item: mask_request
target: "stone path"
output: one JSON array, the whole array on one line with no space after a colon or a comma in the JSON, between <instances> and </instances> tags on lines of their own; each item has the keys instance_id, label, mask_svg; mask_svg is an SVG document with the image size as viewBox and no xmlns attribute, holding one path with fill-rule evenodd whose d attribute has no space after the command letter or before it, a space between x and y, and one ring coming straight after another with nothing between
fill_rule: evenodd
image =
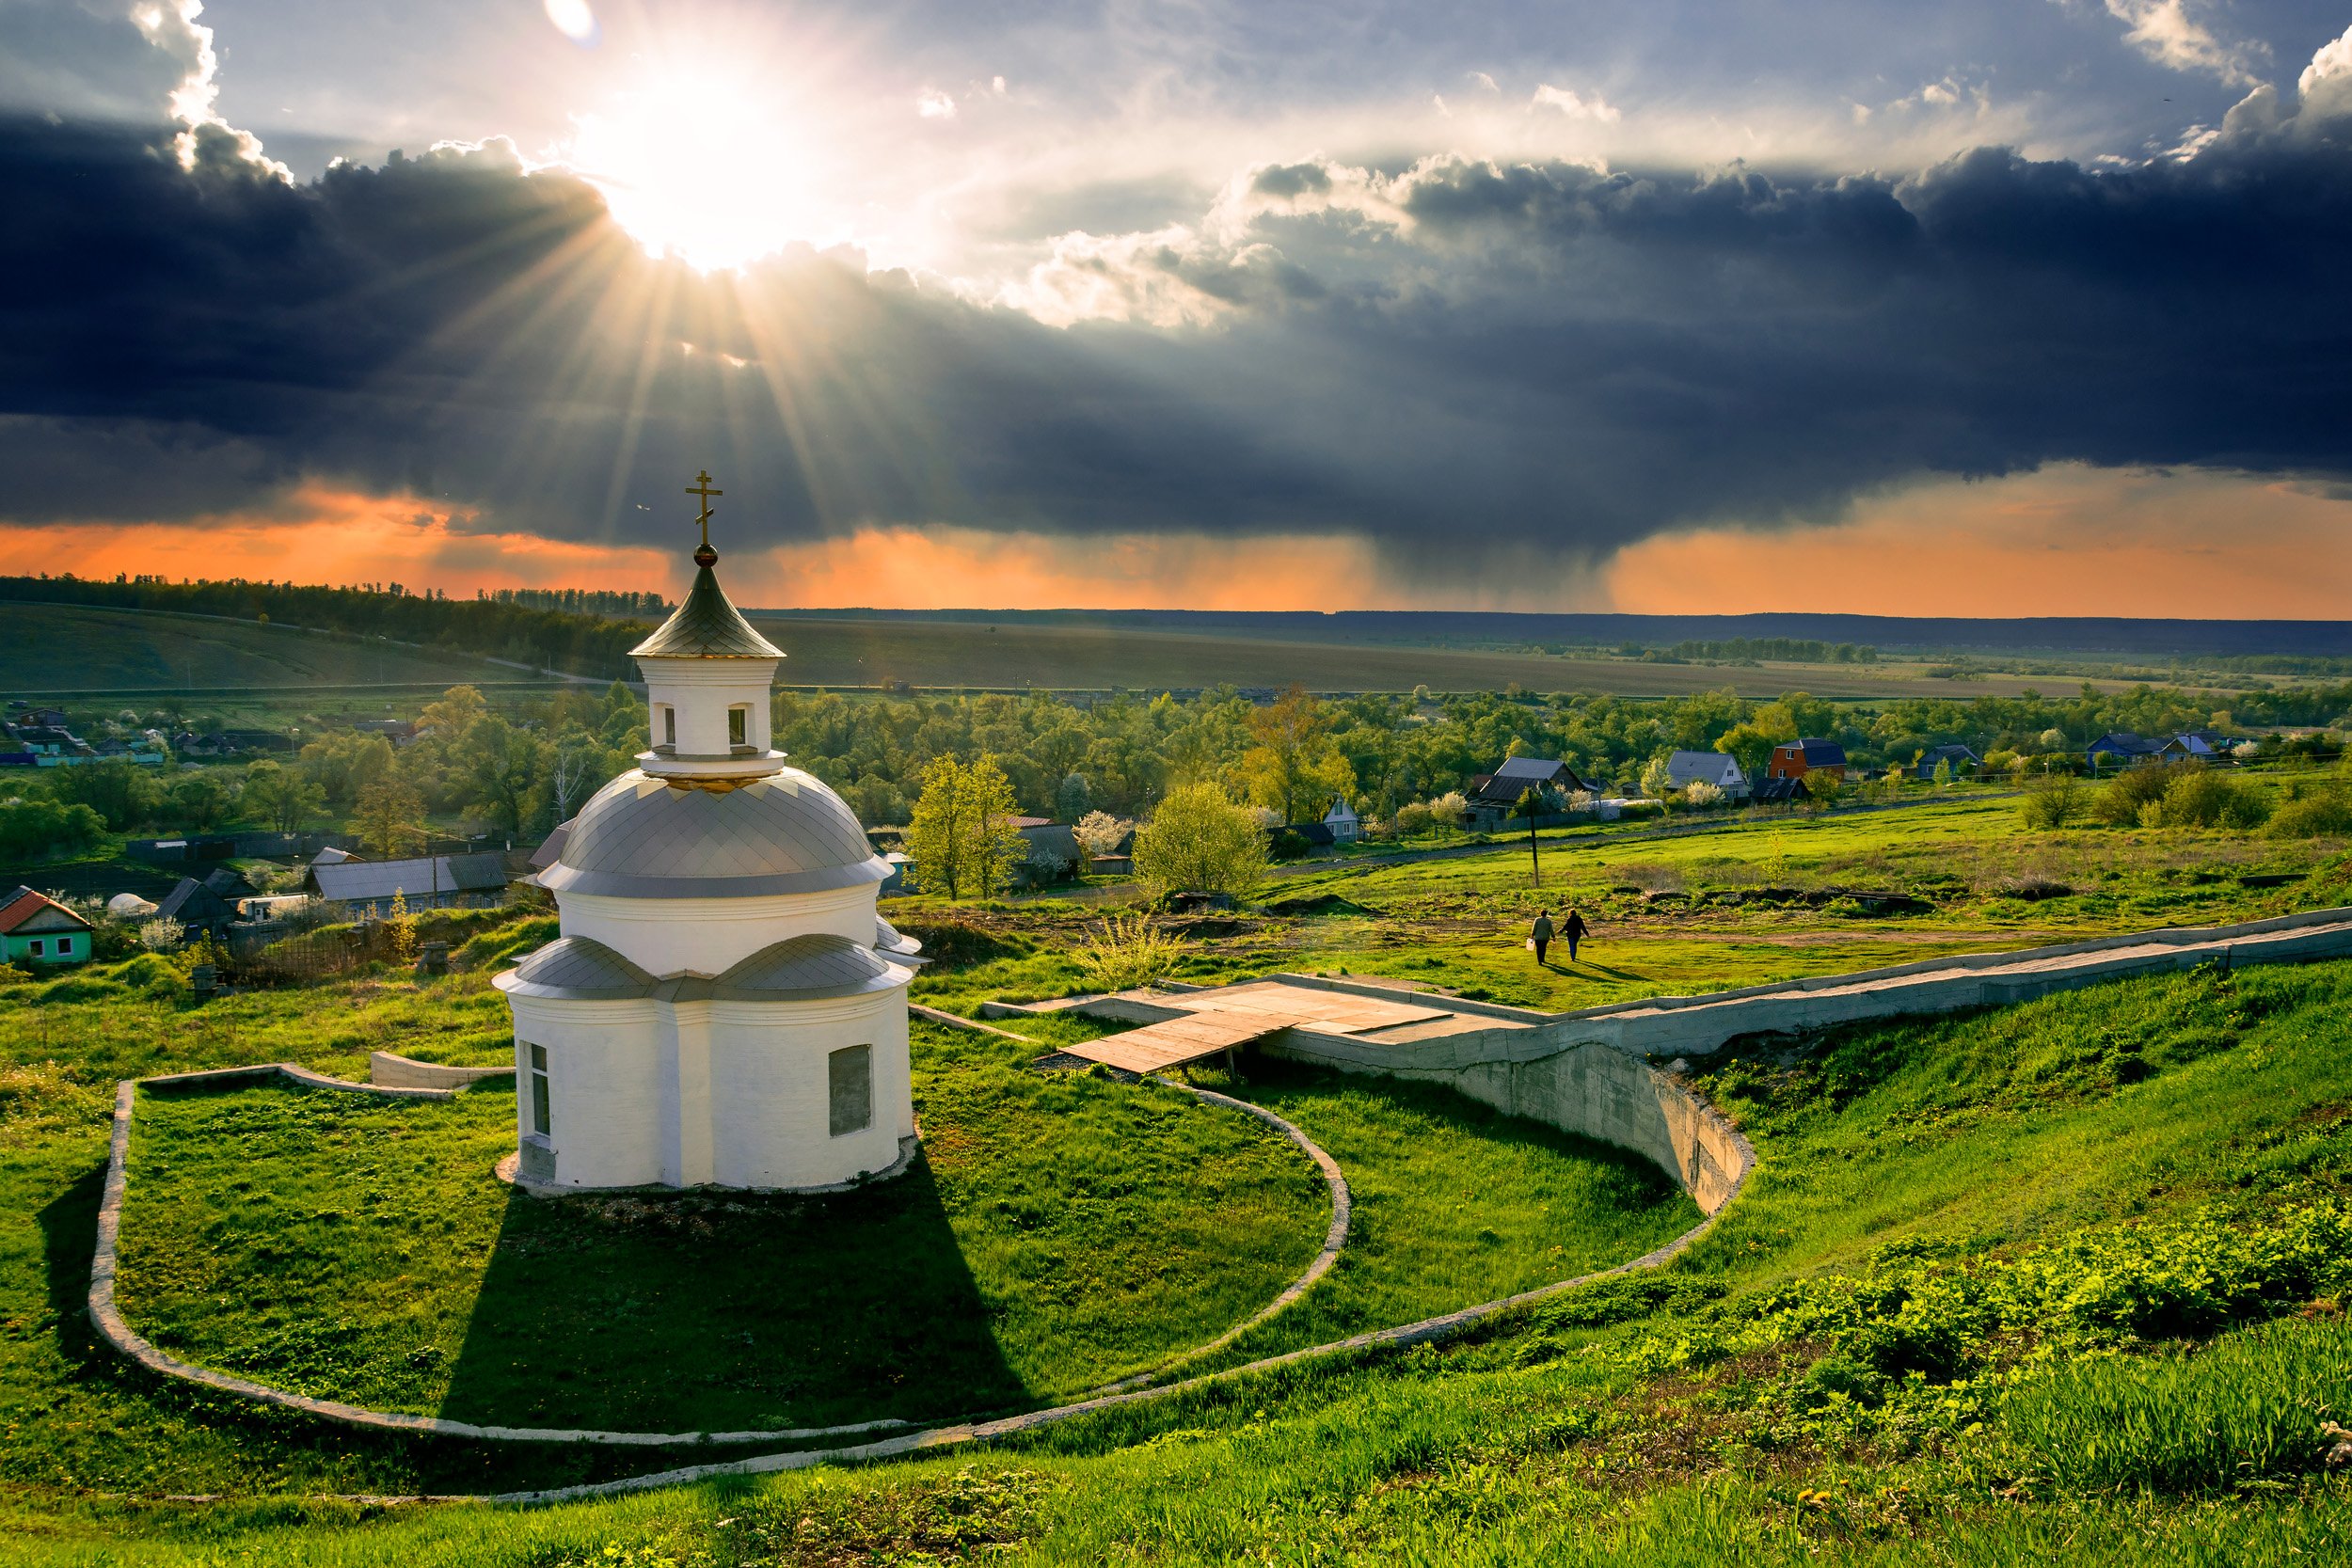
<instances>
[{"instance_id":1,"label":"stone path","mask_svg":"<svg viewBox=\"0 0 2352 1568\"><path fill-rule=\"evenodd\" d=\"M1647 1057L1708 1055L1740 1037L1803 1034L1860 1022L2013 1003L2127 975L2190 969L2203 965L2309 961L2352 956L2352 909L2334 909L2222 927L2171 928L2010 951L1952 956L1854 973L1686 996L1649 998L1563 1013L1542 1031L1548 1045L1599 1042Z\"/></svg>"}]
</instances>

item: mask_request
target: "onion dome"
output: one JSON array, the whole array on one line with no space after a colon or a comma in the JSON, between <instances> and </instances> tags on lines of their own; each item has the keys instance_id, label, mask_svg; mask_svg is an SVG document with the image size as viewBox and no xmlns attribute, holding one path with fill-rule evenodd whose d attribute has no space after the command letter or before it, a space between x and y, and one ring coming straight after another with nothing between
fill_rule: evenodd
<instances>
[{"instance_id":1,"label":"onion dome","mask_svg":"<svg viewBox=\"0 0 2352 1568\"><path fill-rule=\"evenodd\" d=\"M864 995L902 987L912 978L912 970L889 961L872 949L835 934L816 932L779 942L750 955L717 977L710 994L722 1000L781 1001L814 1001Z\"/></svg>"},{"instance_id":2,"label":"onion dome","mask_svg":"<svg viewBox=\"0 0 2352 1568\"><path fill-rule=\"evenodd\" d=\"M644 898L731 897L825 892L885 880L891 868L873 849L852 811L820 779L784 766L776 771L739 781L655 778L636 769L621 775L598 792L578 815L556 863L539 875L541 883L554 892Z\"/></svg>"}]
</instances>

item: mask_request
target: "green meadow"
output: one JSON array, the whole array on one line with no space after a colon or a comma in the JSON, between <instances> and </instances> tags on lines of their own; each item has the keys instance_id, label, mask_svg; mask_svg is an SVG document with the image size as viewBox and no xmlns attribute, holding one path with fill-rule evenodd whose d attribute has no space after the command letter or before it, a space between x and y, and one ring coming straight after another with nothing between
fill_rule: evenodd
<instances>
[{"instance_id":1,"label":"green meadow","mask_svg":"<svg viewBox=\"0 0 2352 1568\"><path fill-rule=\"evenodd\" d=\"M344 1431L136 1373L93 1338L81 1307L116 1077L281 1057L358 1078L371 1048L454 1062L505 1057L496 964L550 934L546 916L492 913L453 926L459 973L429 983L385 972L192 1006L168 962L151 958L5 989L0 1029L0 1528L26 1563L792 1564L939 1561L1709 1562L2299 1562L2344 1555L2352 1509L2328 1422L2352 1426L2352 961L2134 979L1998 1009L1753 1046L1702 1065L1695 1085L1750 1134L1762 1162L1736 1204L1666 1270L1586 1284L1441 1345L1295 1361L942 1455L521 1511L364 1500L607 1480L745 1450L530 1449ZM274 1089L146 1100L125 1225L123 1303L134 1323L184 1354L305 1388L485 1418L847 1418L919 1407L818 1355L764 1352L797 1334L1015 1408L1177 1354L1245 1317L1311 1257L1325 1220L1320 1181L1290 1145L1166 1090L1026 1070L1030 1056L1103 1026L1061 1018L1010 1021L1025 1042L925 1027L918 1049L937 1243L894 1285L823 1302L761 1245L862 1247L820 1205L522 1204L488 1180L512 1112L503 1091L396 1107ZM1613 830L1546 840L1541 889L1521 843L1447 859L1284 873L1244 910L1179 918L1185 978L1343 969L1548 1006L1712 987L2154 925L2205 923L2352 903L2342 845L2197 830L2027 829L2012 802L1962 793L1916 809L1728 824L1673 838ZM1422 1318L1636 1257L1694 1222L1689 1201L1640 1161L1428 1089L1244 1059L1241 1082L1200 1076L1295 1120L1348 1172L1359 1207L1342 1261L1304 1300L1194 1371ZM1109 890L957 906L896 899L889 917L930 943L917 999L955 1009L1084 990L1077 952ZM1573 900L1597 927L1583 962L1538 970L1518 939L1534 906ZM939 1289L951 1264L986 1331Z\"/></svg>"}]
</instances>

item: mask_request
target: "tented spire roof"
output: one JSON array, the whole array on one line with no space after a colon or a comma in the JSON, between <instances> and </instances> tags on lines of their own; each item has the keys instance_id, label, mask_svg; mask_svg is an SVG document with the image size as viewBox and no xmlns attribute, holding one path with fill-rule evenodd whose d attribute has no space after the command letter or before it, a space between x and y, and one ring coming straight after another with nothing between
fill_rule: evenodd
<instances>
[{"instance_id":1,"label":"tented spire roof","mask_svg":"<svg viewBox=\"0 0 2352 1568\"><path fill-rule=\"evenodd\" d=\"M748 623L717 584L712 569L717 554L707 546L696 552L699 573L686 599L655 632L632 650L632 657L777 659L786 657Z\"/></svg>"}]
</instances>

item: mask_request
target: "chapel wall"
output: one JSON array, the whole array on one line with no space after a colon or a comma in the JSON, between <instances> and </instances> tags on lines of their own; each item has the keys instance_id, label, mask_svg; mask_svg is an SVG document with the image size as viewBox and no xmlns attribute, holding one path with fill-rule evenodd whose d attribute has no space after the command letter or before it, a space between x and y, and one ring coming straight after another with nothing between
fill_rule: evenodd
<instances>
[{"instance_id":1,"label":"chapel wall","mask_svg":"<svg viewBox=\"0 0 2352 1568\"><path fill-rule=\"evenodd\" d=\"M567 892L558 895L561 934L593 939L622 954L652 975L664 977L684 973L713 976L772 943L805 934L835 934L868 947L876 941L878 890L873 883L862 883L826 893L682 899L633 898Z\"/></svg>"},{"instance_id":2,"label":"chapel wall","mask_svg":"<svg viewBox=\"0 0 2352 1568\"><path fill-rule=\"evenodd\" d=\"M657 1055L648 1046L657 1026L656 1002L552 1002L510 996L516 1022L518 1139L532 1132L528 1045L540 1044L548 1053L552 1147L556 1160L552 1181L568 1186L624 1186L660 1180L663 1152L658 1114L664 1091Z\"/></svg>"},{"instance_id":3,"label":"chapel wall","mask_svg":"<svg viewBox=\"0 0 2352 1568\"><path fill-rule=\"evenodd\" d=\"M729 1187L797 1188L833 1184L890 1167L899 1156L901 1138L914 1134L909 1043L903 991L895 990L837 1004L712 1004L708 1031L708 1061L711 1180ZM871 1047L871 1120L865 1130L834 1136L830 1132L831 1096L828 1063L833 1052L860 1045Z\"/></svg>"}]
</instances>

